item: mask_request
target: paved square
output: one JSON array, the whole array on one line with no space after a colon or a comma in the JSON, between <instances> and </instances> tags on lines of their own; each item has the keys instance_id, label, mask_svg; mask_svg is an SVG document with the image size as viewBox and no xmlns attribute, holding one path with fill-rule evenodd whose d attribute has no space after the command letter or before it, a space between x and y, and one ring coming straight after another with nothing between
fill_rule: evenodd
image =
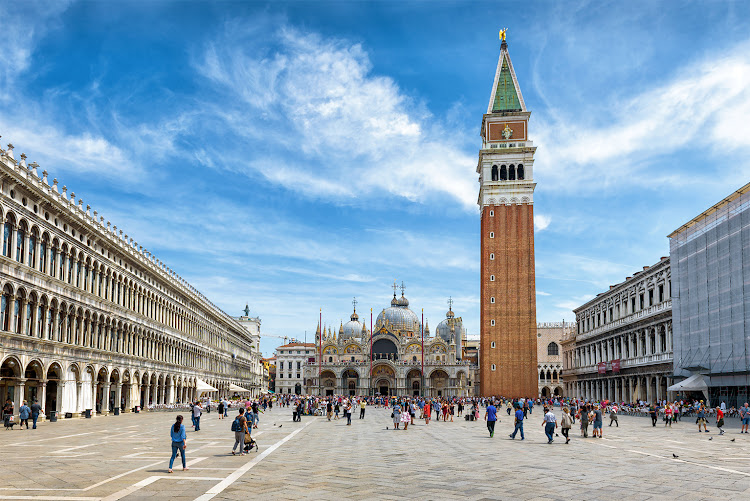
<instances>
[{"instance_id":1,"label":"paved square","mask_svg":"<svg viewBox=\"0 0 750 501\"><path fill-rule=\"evenodd\" d=\"M4 460L0 499L129 500L152 498L168 500L249 499L577 499L740 499L750 494L750 435L740 435L737 420L730 420L726 435L698 433L693 420L687 419L666 430L660 421L654 429L647 418L620 416L620 428L604 426L604 439L581 439L575 424L569 446L560 436L552 445L546 444L539 410L526 422L526 441L507 439L512 428L511 419L502 413L493 439L489 439L484 422L421 422L405 431L393 431L389 411L368 406L366 420L354 418L350 427L342 420L329 422L324 418L305 417L300 424L291 421L291 410L275 408L261 416L260 428L254 432L261 449L244 457L229 455L233 441L230 420L217 420L217 413L203 414L200 432L193 432L185 412L188 441L187 455L190 471L166 474L170 451L169 427L174 421L175 412L157 412L43 423L38 430L0 431Z\"/></svg>"}]
</instances>

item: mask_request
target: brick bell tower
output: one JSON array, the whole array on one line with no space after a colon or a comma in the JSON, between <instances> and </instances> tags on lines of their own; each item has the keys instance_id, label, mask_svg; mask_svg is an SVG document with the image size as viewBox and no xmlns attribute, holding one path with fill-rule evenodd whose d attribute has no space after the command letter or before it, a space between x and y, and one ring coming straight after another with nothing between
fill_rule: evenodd
<instances>
[{"instance_id":1,"label":"brick bell tower","mask_svg":"<svg viewBox=\"0 0 750 501\"><path fill-rule=\"evenodd\" d=\"M526 108L509 54L504 30L500 32L501 49L487 112L483 117L481 129L482 145L479 155L477 170L480 185L478 203L481 213L481 281L480 387L482 396L536 397L538 392L533 201L533 165L535 148L528 138L528 121L530 113Z\"/></svg>"}]
</instances>

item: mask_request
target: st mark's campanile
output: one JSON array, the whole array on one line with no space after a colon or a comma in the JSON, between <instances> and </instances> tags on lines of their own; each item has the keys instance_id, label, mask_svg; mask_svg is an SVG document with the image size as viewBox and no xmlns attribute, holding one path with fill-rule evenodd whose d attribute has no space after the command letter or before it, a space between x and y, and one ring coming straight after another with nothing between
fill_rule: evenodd
<instances>
[{"instance_id":1,"label":"st mark's campanile","mask_svg":"<svg viewBox=\"0 0 750 501\"><path fill-rule=\"evenodd\" d=\"M481 213L481 279L480 384L482 396L536 397L538 392L537 376L536 315L533 198L535 185L533 178L534 147L528 136L528 121L530 113L526 108L509 54L503 30L500 54L488 107L481 126L482 147L480 151L477 169L480 186L478 202Z\"/></svg>"}]
</instances>

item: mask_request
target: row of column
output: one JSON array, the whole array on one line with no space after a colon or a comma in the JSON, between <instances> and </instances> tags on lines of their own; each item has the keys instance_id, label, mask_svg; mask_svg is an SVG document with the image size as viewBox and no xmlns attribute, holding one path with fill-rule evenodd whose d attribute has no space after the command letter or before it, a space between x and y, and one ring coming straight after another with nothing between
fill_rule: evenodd
<instances>
[{"instance_id":1,"label":"row of column","mask_svg":"<svg viewBox=\"0 0 750 501\"><path fill-rule=\"evenodd\" d=\"M671 399L672 394L666 390L672 383L672 377L661 374L650 374L652 375L613 377L591 380L574 381L566 384L566 393L572 398L585 399L597 401L607 400L619 402L623 401L628 402L644 401L652 403L666 399Z\"/></svg>"},{"instance_id":2,"label":"row of column","mask_svg":"<svg viewBox=\"0 0 750 501\"><path fill-rule=\"evenodd\" d=\"M655 354L672 352L672 333L671 322L666 322L657 326L637 330L610 338L578 347L573 351L572 368L594 365L600 362L606 362L615 359L626 359Z\"/></svg>"}]
</instances>

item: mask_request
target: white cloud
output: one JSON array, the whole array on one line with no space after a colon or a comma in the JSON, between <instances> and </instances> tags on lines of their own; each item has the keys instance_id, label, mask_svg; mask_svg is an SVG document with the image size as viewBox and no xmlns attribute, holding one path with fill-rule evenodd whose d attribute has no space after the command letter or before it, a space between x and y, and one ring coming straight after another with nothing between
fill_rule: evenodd
<instances>
[{"instance_id":1,"label":"white cloud","mask_svg":"<svg viewBox=\"0 0 750 501\"><path fill-rule=\"evenodd\" d=\"M536 214L534 217L534 221L535 231L540 232L544 230L549 226L551 222L551 218L548 216L540 214Z\"/></svg>"},{"instance_id":2,"label":"white cloud","mask_svg":"<svg viewBox=\"0 0 750 501\"><path fill-rule=\"evenodd\" d=\"M551 296L551 294L549 293L538 290L536 290L536 295L539 296Z\"/></svg>"},{"instance_id":3,"label":"white cloud","mask_svg":"<svg viewBox=\"0 0 750 501\"><path fill-rule=\"evenodd\" d=\"M446 195L473 211L476 200L475 156L464 151L467 140L461 129L448 128L447 121L434 116L400 89L394 79L373 74L368 54L360 45L341 40L326 39L288 27L277 28L229 24L218 39L207 45L195 61L196 69L212 83L213 89L227 101L230 111L213 112L213 117L238 135L255 141L262 131L264 154L254 151L235 164L260 173L267 179L294 191L345 203L361 195L383 193L420 201Z\"/></svg>"},{"instance_id":4,"label":"white cloud","mask_svg":"<svg viewBox=\"0 0 750 501\"><path fill-rule=\"evenodd\" d=\"M597 109L597 121L609 124L604 126L591 125L582 120L580 114L572 115L556 109L547 111L547 117L535 124L536 142L540 146L535 166L538 178L543 178L546 186L577 190L599 190L602 186L645 185L656 186L665 181L678 185L689 183L703 183L715 174L710 168L693 176L685 176L684 170L659 169L646 171L659 156L698 146L715 150L750 148L750 136L747 132L746 118L750 112L750 42L743 42L728 54L720 57L714 54L702 60L693 62L680 70L667 82L622 102L603 103Z\"/></svg>"},{"instance_id":5,"label":"white cloud","mask_svg":"<svg viewBox=\"0 0 750 501\"><path fill-rule=\"evenodd\" d=\"M16 97L13 91L18 77L28 70L31 64L32 56L35 45L42 36L57 25L57 17L66 10L71 2L67 0L54 0L52 1L22 2L4 2L0 4L0 19L2 19L2 48L0 52L0 101L11 101Z\"/></svg>"}]
</instances>

